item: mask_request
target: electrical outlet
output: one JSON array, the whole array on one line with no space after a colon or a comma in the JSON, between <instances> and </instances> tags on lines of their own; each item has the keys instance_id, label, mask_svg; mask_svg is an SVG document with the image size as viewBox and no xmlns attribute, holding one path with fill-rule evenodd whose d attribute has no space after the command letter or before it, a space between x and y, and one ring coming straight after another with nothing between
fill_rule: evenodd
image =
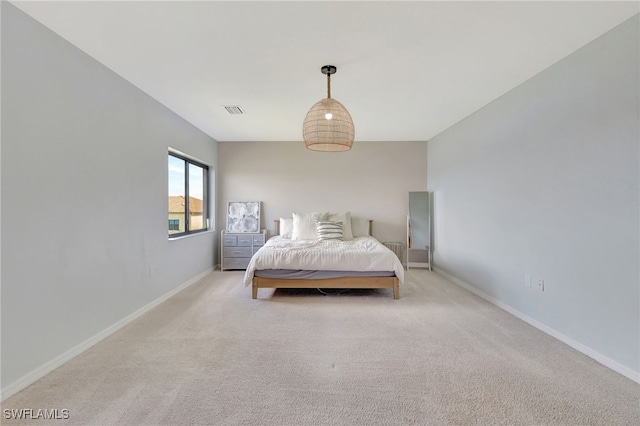
<instances>
[{"instance_id":1,"label":"electrical outlet","mask_svg":"<svg viewBox=\"0 0 640 426\"><path fill-rule=\"evenodd\" d=\"M525 274L525 286L530 288L531 286L531 275L527 274L526 276Z\"/></svg>"},{"instance_id":2,"label":"electrical outlet","mask_svg":"<svg viewBox=\"0 0 640 426\"><path fill-rule=\"evenodd\" d=\"M544 292L544 279L540 278L537 283L538 287L539 290L543 292Z\"/></svg>"}]
</instances>

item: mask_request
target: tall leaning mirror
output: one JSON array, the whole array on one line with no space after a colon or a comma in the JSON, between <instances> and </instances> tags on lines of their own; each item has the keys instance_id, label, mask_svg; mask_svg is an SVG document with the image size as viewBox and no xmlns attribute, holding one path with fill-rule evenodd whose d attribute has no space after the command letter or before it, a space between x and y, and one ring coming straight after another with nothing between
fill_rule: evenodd
<instances>
[{"instance_id":1,"label":"tall leaning mirror","mask_svg":"<svg viewBox=\"0 0 640 426\"><path fill-rule=\"evenodd\" d=\"M411 191L409 194L409 212L407 216L407 270L411 267L419 267L431 269L430 242L430 231L431 227L430 218L430 199L429 192L425 191Z\"/></svg>"}]
</instances>

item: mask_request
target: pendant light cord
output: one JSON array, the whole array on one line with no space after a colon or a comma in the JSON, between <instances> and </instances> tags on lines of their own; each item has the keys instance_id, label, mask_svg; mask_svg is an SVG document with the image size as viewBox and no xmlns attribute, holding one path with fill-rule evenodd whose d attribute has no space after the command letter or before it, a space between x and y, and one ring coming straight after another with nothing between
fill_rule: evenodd
<instances>
[{"instance_id":1,"label":"pendant light cord","mask_svg":"<svg viewBox=\"0 0 640 426\"><path fill-rule=\"evenodd\" d=\"M330 78L331 74L329 73L327 73L327 98L331 98Z\"/></svg>"}]
</instances>

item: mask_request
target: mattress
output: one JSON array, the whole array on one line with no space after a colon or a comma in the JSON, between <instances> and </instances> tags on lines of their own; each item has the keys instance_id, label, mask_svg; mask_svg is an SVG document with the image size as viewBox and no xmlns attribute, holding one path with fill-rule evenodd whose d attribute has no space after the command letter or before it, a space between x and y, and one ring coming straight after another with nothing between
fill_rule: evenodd
<instances>
[{"instance_id":1,"label":"mattress","mask_svg":"<svg viewBox=\"0 0 640 426\"><path fill-rule=\"evenodd\" d=\"M287 279L328 279L346 277L369 277L373 276L388 277L392 277L396 274L392 271L328 271L306 270L265 269L267 270L256 270L253 275L262 278Z\"/></svg>"}]
</instances>

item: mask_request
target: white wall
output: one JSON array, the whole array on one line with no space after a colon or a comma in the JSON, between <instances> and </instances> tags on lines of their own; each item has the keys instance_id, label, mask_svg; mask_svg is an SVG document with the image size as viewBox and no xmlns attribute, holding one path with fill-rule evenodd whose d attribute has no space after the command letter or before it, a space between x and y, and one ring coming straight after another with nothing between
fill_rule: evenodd
<instances>
[{"instance_id":1,"label":"white wall","mask_svg":"<svg viewBox=\"0 0 640 426\"><path fill-rule=\"evenodd\" d=\"M640 369L639 184L639 48L638 15L543 72L428 142L428 181L435 198L435 266L485 294L604 357L610 366L637 380ZM535 288L538 278L544 278L544 293ZM525 274L532 274L532 287L525 287Z\"/></svg>"},{"instance_id":2,"label":"white wall","mask_svg":"<svg viewBox=\"0 0 640 426\"><path fill-rule=\"evenodd\" d=\"M10 387L30 373L146 305L214 266L215 233L211 232L171 242L167 238L167 150L169 146L190 154L215 168L217 164L217 146L213 140L94 60L6 2L2 2L2 373L2 389ZM153 276L149 276L149 265L154 267Z\"/></svg>"},{"instance_id":3,"label":"white wall","mask_svg":"<svg viewBox=\"0 0 640 426\"><path fill-rule=\"evenodd\" d=\"M427 142L355 142L351 151L334 153L319 152L308 150L302 142L293 142L219 143L220 168L219 229L225 228L227 201L263 201L262 226L273 232L273 220L282 217L291 217L291 212L330 211L350 211L356 216L374 220L374 236L382 241L404 241L406 237L406 216L408 209L408 191L426 190L427 165Z\"/></svg>"}]
</instances>

